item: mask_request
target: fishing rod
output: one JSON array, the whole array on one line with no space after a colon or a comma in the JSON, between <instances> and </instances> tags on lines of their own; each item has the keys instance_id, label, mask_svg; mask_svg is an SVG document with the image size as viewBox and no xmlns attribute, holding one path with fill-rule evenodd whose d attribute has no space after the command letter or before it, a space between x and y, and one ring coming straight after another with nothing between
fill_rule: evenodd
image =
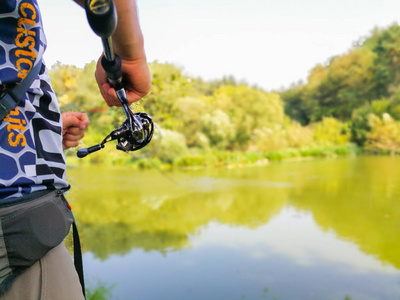
<instances>
[{"instance_id":1,"label":"fishing rod","mask_svg":"<svg viewBox=\"0 0 400 300\"><path fill-rule=\"evenodd\" d=\"M115 140L117 141L116 149L126 152L139 150L144 147L151 141L154 131L154 124L151 117L147 113L143 112L133 113L128 102L126 92L122 83L122 75L121 58L113 52L112 37L117 25L117 15L115 6L112 0L86 0L85 5L85 10L89 24L95 34L101 38L104 52L101 60L101 64L105 71L110 85L115 89L117 97L121 103L126 118L122 125L113 131L100 143L90 147L78 150L77 157L82 158L105 147L105 143Z\"/></svg>"}]
</instances>

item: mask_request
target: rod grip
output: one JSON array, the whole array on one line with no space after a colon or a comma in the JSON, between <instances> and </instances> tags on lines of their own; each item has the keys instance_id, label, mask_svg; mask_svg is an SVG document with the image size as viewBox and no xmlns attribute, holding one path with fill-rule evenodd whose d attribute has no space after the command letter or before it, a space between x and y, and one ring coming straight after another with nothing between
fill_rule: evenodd
<instances>
[{"instance_id":1,"label":"rod grip","mask_svg":"<svg viewBox=\"0 0 400 300\"><path fill-rule=\"evenodd\" d=\"M112 85L115 85L116 83L120 83L122 79L122 70L121 66L122 66L120 57L116 55L115 56L113 61L109 61L104 55L101 60L101 64L104 69L109 80L111 81Z\"/></svg>"},{"instance_id":2,"label":"rod grip","mask_svg":"<svg viewBox=\"0 0 400 300\"><path fill-rule=\"evenodd\" d=\"M117 25L117 15L114 3L112 0L86 0L85 4L85 8L88 21L90 26L95 33L99 36L104 39L111 37L115 30Z\"/></svg>"}]
</instances>

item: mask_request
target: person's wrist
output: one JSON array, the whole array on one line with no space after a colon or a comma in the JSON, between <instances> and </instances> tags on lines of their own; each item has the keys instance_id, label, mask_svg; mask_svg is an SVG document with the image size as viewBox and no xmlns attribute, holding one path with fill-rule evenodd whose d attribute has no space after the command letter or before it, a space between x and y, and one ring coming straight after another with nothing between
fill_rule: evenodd
<instances>
[{"instance_id":1,"label":"person's wrist","mask_svg":"<svg viewBox=\"0 0 400 300\"><path fill-rule=\"evenodd\" d=\"M115 53L119 55L121 59L130 60L139 60L143 59L146 60L146 57L144 47L144 43L143 36L140 35L139 37L137 36L134 41L120 41L119 38L117 43L117 39L113 38L113 44Z\"/></svg>"}]
</instances>

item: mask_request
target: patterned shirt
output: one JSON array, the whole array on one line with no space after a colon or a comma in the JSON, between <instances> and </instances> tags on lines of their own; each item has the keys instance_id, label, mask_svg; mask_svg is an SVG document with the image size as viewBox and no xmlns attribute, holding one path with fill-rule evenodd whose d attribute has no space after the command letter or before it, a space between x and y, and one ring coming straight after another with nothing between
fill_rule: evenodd
<instances>
[{"instance_id":1,"label":"patterned shirt","mask_svg":"<svg viewBox=\"0 0 400 300\"><path fill-rule=\"evenodd\" d=\"M0 122L0 199L19 197L43 189L65 188L69 185L65 180L66 167L62 147L62 122L58 103L49 78L45 65L43 64L40 72L25 96L16 108ZM46 38L44 34L39 8L36 0L0 0L0 91L10 88L21 81L36 63L40 63L46 47Z\"/></svg>"}]
</instances>

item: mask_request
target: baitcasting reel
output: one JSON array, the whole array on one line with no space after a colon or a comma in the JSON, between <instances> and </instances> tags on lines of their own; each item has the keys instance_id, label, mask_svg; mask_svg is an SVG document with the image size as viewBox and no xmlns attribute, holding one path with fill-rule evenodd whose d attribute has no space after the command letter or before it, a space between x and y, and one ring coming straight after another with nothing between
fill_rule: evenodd
<instances>
[{"instance_id":1,"label":"baitcasting reel","mask_svg":"<svg viewBox=\"0 0 400 300\"><path fill-rule=\"evenodd\" d=\"M144 147L151 141L154 130L154 125L152 119L148 114L143 112L133 113L128 103L126 92L122 84L122 78L121 61L119 57L114 54L113 50L111 37L115 30L117 25L117 16L114 4L112 0L86 0L85 7L88 21L92 29L102 40L104 50L104 54L101 61L102 66L106 72L109 81L116 91L117 96L121 103L126 119L121 126L113 131L99 144L78 150L77 155L80 159L91 153L104 148L104 144L113 140L118 140L116 148L125 152L138 150Z\"/></svg>"}]
</instances>

